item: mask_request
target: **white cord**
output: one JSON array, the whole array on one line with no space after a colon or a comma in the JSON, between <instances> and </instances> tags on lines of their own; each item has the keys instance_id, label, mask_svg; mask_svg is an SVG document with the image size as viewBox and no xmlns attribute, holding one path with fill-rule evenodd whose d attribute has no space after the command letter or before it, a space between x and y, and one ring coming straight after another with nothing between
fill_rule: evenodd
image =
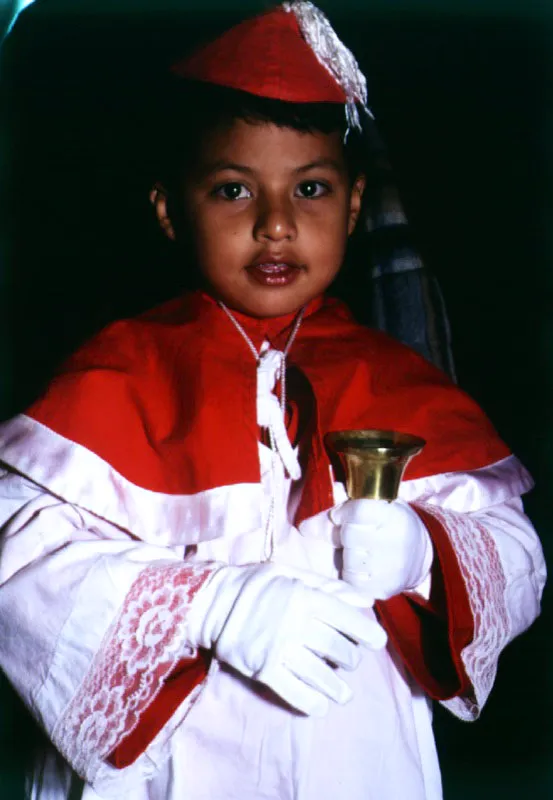
<instances>
[{"instance_id":1,"label":"white cord","mask_svg":"<svg viewBox=\"0 0 553 800\"><path fill-rule=\"evenodd\" d=\"M295 323L281 355L280 373L281 391L280 404L283 415L285 414L286 406L286 358L295 339L304 316L305 307L302 307L297 315ZM251 339L235 317L221 300L218 303L247 344L258 364L262 353L258 352Z\"/></svg>"},{"instance_id":2,"label":"white cord","mask_svg":"<svg viewBox=\"0 0 553 800\"><path fill-rule=\"evenodd\" d=\"M270 447L272 453L271 464L271 494L267 522L264 537L264 555L266 560L270 560L274 550L274 535L276 500L276 460L279 456L274 428L271 423L268 428ZM279 374L281 391L280 400L280 407L284 425L285 423L286 399L286 358L295 339L304 316L305 306L298 313L294 326L286 343L284 350L280 355ZM243 338L259 366L261 355L244 329L223 302L219 301L220 306Z\"/></svg>"},{"instance_id":3,"label":"white cord","mask_svg":"<svg viewBox=\"0 0 553 800\"><path fill-rule=\"evenodd\" d=\"M251 351L257 363L260 356L252 341L246 332L230 311L222 301L219 301L219 305L227 315L230 320L244 339L246 343Z\"/></svg>"}]
</instances>

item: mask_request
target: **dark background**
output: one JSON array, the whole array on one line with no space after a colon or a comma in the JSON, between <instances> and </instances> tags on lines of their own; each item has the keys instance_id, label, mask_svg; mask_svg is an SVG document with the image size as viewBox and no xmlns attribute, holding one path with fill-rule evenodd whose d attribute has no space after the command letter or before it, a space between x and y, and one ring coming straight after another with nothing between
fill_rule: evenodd
<instances>
[{"instance_id":1,"label":"dark background","mask_svg":"<svg viewBox=\"0 0 553 800\"><path fill-rule=\"evenodd\" d=\"M450 316L459 382L482 404L504 437L533 473L538 483L526 506L541 534L547 554L551 551L550 487L553 481L553 415L552 411L553 353L550 214L553 198L551 136L553 12L537 3L476 2L366 2L321 2L368 77L370 102L389 150L419 248L440 281ZM8 126L4 126L2 208L1 414L6 418L33 398L57 361L111 317L145 308L177 290L181 279L152 222L147 202L153 144L159 134L155 100L156 81L163 69L203 26L206 36L269 3L216 4L211 0L185 13L178 3L130 0L110 2L38 0L20 18L4 48L0 89ZM553 798L553 773L548 764L551 754L551 600L546 592L543 616L533 629L511 645L502 658L496 686L479 723L469 726L436 709L436 730L447 798ZM20 798L22 756L32 741L23 712L4 686L0 722L0 798Z\"/></svg>"}]
</instances>

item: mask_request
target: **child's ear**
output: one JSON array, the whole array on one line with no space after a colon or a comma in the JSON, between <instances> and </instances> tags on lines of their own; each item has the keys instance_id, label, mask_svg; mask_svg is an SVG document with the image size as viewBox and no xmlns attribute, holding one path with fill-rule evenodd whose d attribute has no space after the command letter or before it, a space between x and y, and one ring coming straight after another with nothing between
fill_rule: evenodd
<instances>
[{"instance_id":1,"label":"child's ear","mask_svg":"<svg viewBox=\"0 0 553 800\"><path fill-rule=\"evenodd\" d=\"M348 222L348 235L351 235L355 229L357 223L361 212L363 194L365 189L366 181L366 176L361 174L356 179L351 190L349 215Z\"/></svg>"},{"instance_id":2,"label":"child's ear","mask_svg":"<svg viewBox=\"0 0 553 800\"><path fill-rule=\"evenodd\" d=\"M150 191L149 199L153 206L160 226L166 236L173 241L176 239L175 229L169 215L168 206L168 197L167 192L161 184L156 184Z\"/></svg>"}]
</instances>

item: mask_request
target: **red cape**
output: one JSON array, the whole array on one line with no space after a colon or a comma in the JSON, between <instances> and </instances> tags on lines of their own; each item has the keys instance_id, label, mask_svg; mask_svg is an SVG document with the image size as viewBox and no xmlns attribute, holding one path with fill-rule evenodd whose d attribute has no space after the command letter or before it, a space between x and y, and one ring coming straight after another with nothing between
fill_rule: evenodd
<instances>
[{"instance_id":1,"label":"red cape","mask_svg":"<svg viewBox=\"0 0 553 800\"><path fill-rule=\"evenodd\" d=\"M68 360L43 397L28 410L28 415L59 434L96 454L132 483L151 491L177 495L192 494L221 486L259 482L258 431L256 416L256 363L245 342L218 305L207 295L197 292L158 307L136 319L121 321L108 327ZM392 429L421 436L428 444L408 468L406 479L484 467L510 454L479 407L446 376L414 352L384 334L357 325L344 305L333 299L317 299L310 304L288 358L290 394L300 384L303 403L310 403L305 489L296 522L333 505L329 468L330 460L323 443L324 434L333 430L359 428ZM271 320L258 320L235 314L258 348L266 337L276 348L283 349L293 324L293 315Z\"/></svg>"}]
</instances>

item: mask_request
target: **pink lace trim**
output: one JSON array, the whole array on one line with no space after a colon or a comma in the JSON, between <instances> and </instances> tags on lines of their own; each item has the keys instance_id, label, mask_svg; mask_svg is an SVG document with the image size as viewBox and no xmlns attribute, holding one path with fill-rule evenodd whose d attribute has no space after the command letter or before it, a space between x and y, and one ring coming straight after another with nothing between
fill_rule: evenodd
<instances>
[{"instance_id":1,"label":"pink lace trim","mask_svg":"<svg viewBox=\"0 0 553 800\"><path fill-rule=\"evenodd\" d=\"M195 651L186 648L185 639L186 616L193 597L217 565L189 565L164 563L150 566L142 571L131 587L120 613L104 639L81 686L53 732L53 740L77 773L90 782L97 772L103 760L137 724L141 713L154 700L166 677L181 657L195 657Z\"/></svg>"},{"instance_id":2,"label":"pink lace trim","mask_svg":"<svg viewBox=\"0 0 553 800\"><path fill-rule=\"evenodd\" d=\"M422 508L438 520L446 530L456 553L468 596L474 622L474 639L460 654L468 677L473 685L474 697L456 697L442 703L457 716L468 721L476 719L492 688L497 670L497 661L502 650L509 640L510 625L506 599L506 579L494 541L482 524L467 514L461 514L445 510L429 504L420 504Z\"/></svg>"}]
</instances>

